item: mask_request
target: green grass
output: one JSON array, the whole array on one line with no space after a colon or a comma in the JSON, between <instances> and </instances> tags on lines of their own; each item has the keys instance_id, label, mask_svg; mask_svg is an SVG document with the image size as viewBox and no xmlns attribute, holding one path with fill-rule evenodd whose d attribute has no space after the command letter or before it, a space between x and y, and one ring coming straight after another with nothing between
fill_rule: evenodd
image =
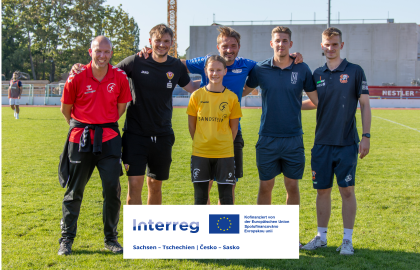
<instances>
[{"instance_id":1,"label":"green grass","mask_svg":"<svg viewBox=\"0 0 420 270\"><path fill-rule=\"evenodd\" d=\"M359 203L353 239L356 252L352 257L339 256L335 250L342 242L341 198L335 184L332 196L332 214L329 226L328 248L311 252L301 251L299 260L124 260L122 255L114 255L103 250L102 211L102 195L101 182L96 169L86 188L78 226L78 235L73 246L73 255L64 258L57 255L60 234L61 202L65 191L59 185L57 175L58 157L62 150L68 127L58 108L22 107L19 121L15 120L11 108L2 107L2 265L4 269L37 269L41 268L62 269L207 269L354 269L415 269L419 267L420 257L420 132L374 117L372 127L371 152L365 159L359 161L356 177L356 195ZM190 181L189 162L191 150L191 140L188 134L186 109L174 109L173 124L176 136L170 180L163 184L163 203L178 205L193 204L193 187ZM246 205L256 204L259 180L255 160L255 144L257 140L261 110L255 109L244 109L242 123L245 143L244 154L244 177L240 180L236 189L236 203ZM311 186L310 151L313 143L315 126L315 111L302 112L306 156L305 178L300 181L301 198L300 221L300 239L306 244L316 233L315 192ZM373 110L373 115L394 121L420 131L420 110ZM285 204L285 191L282 178L278 176L273 195L273 204ZM121 178L123 205L126 199L127 181L125 176ZM213 189L211 195L212 205L217 202L217 189ZM119 230L121 244L123 239L121 211ZM358 128L361 133L360 112L357 113ZM143 202L147 197L147 187L143 192Z\"/></svg>"}]
</instances>

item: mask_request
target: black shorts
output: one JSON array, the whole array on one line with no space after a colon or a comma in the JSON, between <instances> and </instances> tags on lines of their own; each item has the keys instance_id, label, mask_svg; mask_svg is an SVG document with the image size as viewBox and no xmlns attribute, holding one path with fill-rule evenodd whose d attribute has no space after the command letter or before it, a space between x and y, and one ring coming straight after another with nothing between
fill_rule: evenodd
<instances>
[{"instance_id":1,"label":"black shorts","mask_svg":"<svg viewBox=\"0 0 420 270\"><path fill-rule=\"evenodd\" d=\"M147 137L125 132L122 138L122 157L126 170L128 176L140 176L145 175L145 171L147 166L147 176L157 180L167 180L169 177L170 166L172 161L172 147L175 141L175 137L174 134L163 136Z\"/></svg>"},{"instance_id":2,"label":"black shorts","mask_svg":"<svg viewBox=\"0 0 420 270\"><path fill-rule=\"evenodd\" d=\"M333 187L333 179L335 173L338 186L343 187L355 186L355 178L358 156L358 144L355 144L347 146L335 146L315 144L311 151L312 155L311 161L313 185L314 189L327 189Z\"/></svg>"},{"instance_id":3,"label":"black shorts","mask_svg":"<svg viewBox=\"0 0 420 270\"><path fill-rule=\"evenodd\" d=\"M235 162L234 157L222 158L208 158L195 156L191 156L191 179L193 183L206 182L215 179L218 184L230 184L234 185L236 181L235 174Z\"/></svg>"},{"instance_id":4,"label":"black shorts","mask_svg":"<svg viewBox=\"0 0 420 270\"><path fill-rule=\"evenodd\" d=\"M234 143L234 149L235 169L235 175L237 179L243 177L243 153L244 141L242 135L241 130L238 130L238 132L235 138Z\"/></svg>"}]
</instances>

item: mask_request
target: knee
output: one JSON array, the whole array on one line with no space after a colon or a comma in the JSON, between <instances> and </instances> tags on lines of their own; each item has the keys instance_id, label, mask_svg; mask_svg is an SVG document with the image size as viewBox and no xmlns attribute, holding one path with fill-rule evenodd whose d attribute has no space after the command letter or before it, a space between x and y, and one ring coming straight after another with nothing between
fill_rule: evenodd
<instances>
[{"instance_id":1,"label":"knee","mask_svg":"<svg viewBox=\"0 0 420 270\"><path fill-rule=\"evenodd\" d=\"M159 194L161 192L161 188L162 182L157 180L153 180L155 181L149 181L148 183L148 187L149 193L154 194Z\"/></svg>"},{"instance_id":2,"label":"knee","mask_svg":"<svg viewBox=\"0 0 420 270\"><path fill-rule=\"evenodd\" d=\"M274 180L270 180L268 181L260 181L260 185L259 189L260 193L266 193L271 192L274 186Z\"/></svg>"},{"instance_id":3,"label":"knee","mask_svg":"<svg viewBox=\"0 0 420 270\"><path fill-rule=\"evenodd\" d=\"M287 185L286 186L287 193L292 194L298 194L299 192L299 188L298 181L296 180L293 181L295 182L292 182Z\"/></svg>"},{"instance_id":4,"label":"knee","mask_svg":"<svg viewBox=\"0 0 420 270\"><path fill-rule=\"evenodd\" d=\"M331 192L331 189L318 189L317 191L317 195L321 197L329 197Z\"/></svg>"},{"instance_id":5,"label":"knee","mask_svg":"<svg viewBox=\"0 0 420 270\"><path fill-rule=\"evenodd\" d=\"M129 191L137 191L141 190L139 191L141 192L143 185L143 181L141 180L133 179L129 179Z\"/></svg>"},{"instance_id":6,"label":"knee","mask_svg":"<svg viewBox=\"0 0 420 270\"><path fill-rule=\"evenodd\" d=\"M353 197L354 195L354 190L352 188L348 187L349 188L340 188L340 192L343 199L349 199Z\"/></svg>"}]
</instances>

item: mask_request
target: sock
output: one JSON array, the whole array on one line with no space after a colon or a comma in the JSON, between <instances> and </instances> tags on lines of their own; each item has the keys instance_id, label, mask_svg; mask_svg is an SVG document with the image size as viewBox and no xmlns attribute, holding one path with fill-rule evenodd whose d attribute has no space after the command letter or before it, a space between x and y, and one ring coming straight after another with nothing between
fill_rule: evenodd
<instances>
[{"instance_id":1,"label":"sock","mask_svg":"<svg viewBox=\"0 0 420 270\"><path fill-rule=\"evenodd\" d=\"M19 113L16 113L16 119L19 119Z\"/></svg>"},{"instance_id":2,"label":"sock","mask_svg":"<svg viewBox=\"0 0 420 270\"><path fill-rule=\"evenodd\" d=\"M321 240L325 242L326 240L327 242L327 227L318 227L318 232L317 236L320 236Z\"/></svg>"},{"instance_id":3,"label":"sock","mask_svg":"<svg viewBox=\"0 0 420 270\"><path fill-rule=\"evenodd\" d=\"M16 117L16 109L14 109L14 117Z\"/></svg>"},{"instance_id":4,"label":"sock","mask_svg":"<svg viewBox=\"0 0 420 270\"><path fill-rule=\"evenodd\" d=\"M344 231L343 240L347 239L348 240L351 242L352 242L352 239L353 229L348 229L344 228Z\"/></svg>"}]
</instances>

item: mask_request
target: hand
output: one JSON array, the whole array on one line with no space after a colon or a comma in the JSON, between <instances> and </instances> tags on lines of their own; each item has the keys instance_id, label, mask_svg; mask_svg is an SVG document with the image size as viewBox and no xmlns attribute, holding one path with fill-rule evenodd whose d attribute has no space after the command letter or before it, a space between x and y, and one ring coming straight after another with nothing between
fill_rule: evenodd
<instances>
[{"instance_id":1,"label":"hand","mask_svg":"<svg viewBox=\"0 0 420 270\"><path fill-rule=\"evenodd\" d=\"M74 75L80 73L81 71L81 69L86 65L84 65L80 63L75 63L77 64L74 64L70 72L70 75Z\"/></svg>"},{"instance_id":2,"label":"hand","mask_svg":"<svg viewBox=\"0 0 420 270\"><path fill-rule=\"evenodd\" d=\"M295 58L294 63L297 64L302 63L303 61L303 56L298 52L296 52L289 55L294 58Z\"/></svg>"},{"instance_id":3,"label":"hand","mask_svg":"<svg viewBox=\"0 0 420 270\"><path fill-rule=\"evenodd\" d=\"M369 153L370 145L370 138L363 137L359 145L359 154L360 154L359 158L362 159Z\"/></svg>"},{"instance_id":4,"label":"hand","mask_svg":"<svg viewBox=\"0 0 420 270\"><path fill-rule=\"evenodd\" d=\"M152 49L145 46L141 51L136 54L140 57L144 57L146 60L152 52Z\"/></svg>"}]
</instances>

